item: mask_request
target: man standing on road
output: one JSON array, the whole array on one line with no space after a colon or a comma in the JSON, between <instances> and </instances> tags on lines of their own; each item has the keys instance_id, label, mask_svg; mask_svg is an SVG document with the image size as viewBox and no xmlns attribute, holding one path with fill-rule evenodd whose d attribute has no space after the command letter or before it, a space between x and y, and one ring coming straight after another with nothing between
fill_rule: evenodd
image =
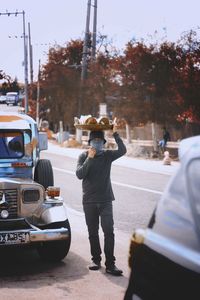
<instances>
[{"instance_id":1,"label":"man standing on road","mask_svg":"<svg viewBox=\"0 0 200 300\"><path fill-rule=\"evenodd\" d=\"M84 152L79 156L77 166L76 174L79 179L82 179L83 197L83 206L86 222L88 228L90 247L92 259L92 263L89 267L90 270L99 270L101 267L101 249L99 237L99 218L104 235L104 248L106 272L112 275L118 276L122 275L123 271L118 269L115 264L114 247L114 230L113 211L112 202L114 199L110 176L112 162L122 156L126 153L126 148L122 140L117 132L117 125L114 125L113 130L113 135L118 147L118 150L103 150L103 146L106 142L103 131L91 131L89 137L89 142L90 147L88 151Z\"/></svg>"}]
</instances>

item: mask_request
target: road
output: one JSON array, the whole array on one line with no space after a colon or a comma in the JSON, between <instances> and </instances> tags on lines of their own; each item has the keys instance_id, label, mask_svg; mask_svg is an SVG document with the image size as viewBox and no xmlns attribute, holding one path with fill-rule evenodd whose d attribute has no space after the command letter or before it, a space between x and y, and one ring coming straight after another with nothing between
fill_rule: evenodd
<instances>
[{"instance_id":1,"label":"road","mask_svg":"<svg viewBox=\"0 0 200 300\"><path fill-rule=\"evenodd\" d=\"M72 230L72 242L69 254L62 262L56 264L42 263L34 250L7 251L0 254L2 258L0 272L1 279L0 284L1 290L0 299L12 300L16 299L25 300L44 299L52 300L56 298L62 300L66 299L73 300L85 299L90 300L122 300L128 283L129 274L129 270L127 262L128 258L129 243L133 229L136 227L145 227L160 195L168 181L170 176L136 170L126 167L113 165L112 174L113 187L116 198L114 202L115 230L116 241L115 252L118 267L123 269L125 275L121 277L113 277L105 273L105 269L103 266L100 271L94 272L88 270L88 264L90 263L89 246L84 217L82 210L81 197L81 182L75 177L76 159L48 153L44 152L41 157L51 159L55 176L55 184L61 187L61 194L68 208L69 218ZM100 233L102 246L103 244L103 238L101 230Z\"/></svg>"},{"instance_id":2,"label":"road","mask_svg":"<svg viewBox=\"0 0 200 300\"><path fill-rule=\"evenodd\" d=\"M125 167L113 165L111 175L115 197L117 199L112 203L114 204L115 226L118 229L130 234L131 234L134 227L144 227L147 223L152 212L170 176L159 174L146 172ZM70 158L52 154L45 153L45 157L51 160L54 169L55 179L55 184L62 187L61 188L62 195L65 200L68 207L82 213L81 190L81 186L82 182L76 178L75 173L77 160Z\"/></svg>"},{"instance_id":3,"label":"road","mask_svg":"<svg viewBox=\"0 0 200 300\"><path fill-rule=\"evenodd\" d=\"M88 270L88 265L90 262L89 245L86 226L82 209L81 181L76 178L75 173L77 159L44 151L41 156L51 160L53 166L55 178L55 185L61 186L61 194L68 208L68 213L72 231L72 242L69 254L62 262L55 264L45 263L40 260L35 250L9 250L1 251L0 286L1 289L0 300L14 300L18 299L23 300L55 300L55 298L61 300L67 299L72 300L122 300L128 283L129 273L128 262L128 254L130 238L134 228L145 227L160 196L171 176L131 168L127 165L113 165L111 174L114 193L116 198L114 202L115 236L116 236L115 255L117 259L117 266L124 270L124 276L120 277L113 277L105 273L104 265L100 271L94 272ZM101 244L103 245L103 237L102 232L100 229ZM9 107L8 110L16 111L16 107ZM7 109L6 105L3 110Z\"/></svg>"}]
</instances>

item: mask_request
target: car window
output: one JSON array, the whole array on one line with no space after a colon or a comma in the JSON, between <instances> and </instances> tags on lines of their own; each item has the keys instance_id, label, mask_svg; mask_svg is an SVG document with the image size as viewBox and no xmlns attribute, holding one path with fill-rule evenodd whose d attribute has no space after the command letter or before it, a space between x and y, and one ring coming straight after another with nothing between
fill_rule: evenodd
<instances>
[{"instance_id":1,"label":"car window","mask_svg":"<svg viewBox=\"0 0 200 300\"><path fill-rule=\"evenodd\" d=\"M21 158L24 154L24 141L23 134L20 132L16 132L12 131L14 132L0 132L0 159L15 158Z\"/></svg>"}]
</instances>

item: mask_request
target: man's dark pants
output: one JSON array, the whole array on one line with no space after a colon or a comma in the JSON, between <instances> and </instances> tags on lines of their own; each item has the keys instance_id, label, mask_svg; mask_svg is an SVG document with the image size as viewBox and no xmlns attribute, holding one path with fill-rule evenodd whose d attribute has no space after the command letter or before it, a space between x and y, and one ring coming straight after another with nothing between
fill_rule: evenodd
<instances>
[{"instance_id":1,"label":"man's dark pants","mask_svg":"<svg viewBox=\"0 0 200 300\"><path fill-rule=\"evenodd\" d=\"M91 254L92 256L92 260L96 263L100 263L101 259L101 253L102 253L100 244L99 235L98 230L99 232L99 221L100 219L102 229L104 233L104 247L105 259L106 257L105 264L107 268L115 264L114 249L114 227L113 214L112 201L109 202L105 202L101 204L93 203L84 204L83 206L85 215L86 222L88 229L90 245Z\"/></svg>"}]
</instances>

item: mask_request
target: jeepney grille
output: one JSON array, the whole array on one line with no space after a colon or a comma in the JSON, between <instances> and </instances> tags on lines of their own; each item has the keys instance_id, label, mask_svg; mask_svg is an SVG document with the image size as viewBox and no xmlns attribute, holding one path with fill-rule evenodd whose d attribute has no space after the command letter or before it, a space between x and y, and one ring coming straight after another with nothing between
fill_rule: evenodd
<instances>
[{"instance_id":1,"label":"jeepney grille","mask_svg":"<svg viewBox=\"0 0 200 300\"><path fill-rule=\"evenodd\" d=\"M0 190L0 212L5 209L7 210L9 214L8 219L11 218L16 218L17 216L18 207L17 206L17 190L15 189L7 189L3 190ZM2 219L1 215L0 214L0 219Z\"/></svg>"}]
</instances>

